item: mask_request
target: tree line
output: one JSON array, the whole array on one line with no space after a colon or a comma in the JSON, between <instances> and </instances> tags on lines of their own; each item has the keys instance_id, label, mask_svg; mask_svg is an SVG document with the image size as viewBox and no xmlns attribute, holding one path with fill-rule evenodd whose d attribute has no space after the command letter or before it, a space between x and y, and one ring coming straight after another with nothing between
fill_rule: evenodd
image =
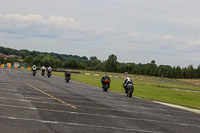
<instances>
[{"instance_id":1,"label":"tree line","mask_svg":"<svg viewBox=\"0 0 200 133\"><path fill-rule=\"evenodd\" d=\"M75 55L59 54L55 53L51 52L53 53L44 52L34 51L36 50L32 51L26 50L27 49L18 50L10 48L5 48L7 47L0 46L0 53L2 53L6 55L15 55L22 56L23 59L30 55L35 58L35 57L42 56L40 57L45 56L50 56L54 58L56 58L62 61L64 61L70 59L75 59L79 61L86 60L87 60L89 59L85 56L82 57Z\"/></svg>"},{"instance_id":2,"label":"tree line","mask_svg":"<svg viewBox=\"0 0 200 133\"><path fill-rule=\"evenodd\" d=\"M196 79L200 79L200 65L196 68L194 68L192 64L187 67L182 68L179 66L160 65L158 66L155 62L155 60L153 60L149 63L145 64L138 63L140 64L130 63L121 63L117 61L117 56L113 54L109 55L108 59L104 61L99 60L96 56L91 56L90 58L71 55L52 53L34 51L22 50L17 50L8 48L0 47L0 53L17 55L21 55L23 58L22 62L23 62L28 66L36 65L39 66L50 66L54 68L55 69L62 68L79 69L95 71L112 72L121 73L125 73L143 75L172 78ZM0 57L0 59L1 63L5 63L7 62L12 63L17 61L17 59L7 59Z\"/></svg>"}]
</instances>

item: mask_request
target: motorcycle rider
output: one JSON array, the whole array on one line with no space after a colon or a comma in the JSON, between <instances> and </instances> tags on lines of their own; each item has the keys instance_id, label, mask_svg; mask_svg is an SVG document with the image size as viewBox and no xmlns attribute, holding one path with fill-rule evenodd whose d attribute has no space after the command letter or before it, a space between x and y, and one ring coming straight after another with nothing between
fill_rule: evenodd
<instances>
[{"instance_id":1,"label":"motorcycle rider","mask_svg":"<svg viewBox=\"0 0 200 133\"><path fill-rule=\"evenodd\" d=\"M65 80L67 76L68 78L69 76L69 81L71 78L71 74L68 68L65 72Z\"/></svg>"},{"instance_id":2,"label":"motorcycle rider","mask_svg":"<svg viewBox=\"0 0 200 133\"><path fill-rule=\"evenodd\" d=\"M108 84L108 89L110 87L110 83L111 81L109 76L108 75L104 75L106 76L103 76L101 80L102 86L103 89L105 85Z\"/></svg>"},{"instance_id":3,"label":"motorcycle rider","mask_svg":"<svg viewBox=\"0 0 200 133\"><path fill-rule=\"evenodd\" d=\"M132 84L133 86L133 82L130 77L128 77L124 80L123 84L124 90L125 88L125 93L127 93L127 86L128 84Z\"/></svg>"},{"instance_id":4,"label":"motorcycle rider","mask_svg":"<svg viewBox=\"0 0 200 133\"><path fill-rule=\"evenodd\" d=\"M43 71L45 74L46 68L44 65L41 69L41 75Z\"/></svg>"},{"instance_id":5,"label":"motorcycle rider","mask_svg":"<svg viewBox=\"0 0 200 133\"><path fill-rule=\"evenodd\" d=\"M52 70L51 66L50 68L49 66L47 69L47 74L50 73L51 75Z\"/></svg>"},{"instance_id":6,"label":"motorcycle rider","mask_svg":"<svg viewBox=\"0 0 200 133\"><path fill-rule=\"evenodd\" d=\"M37 71L37 69L36 65L33 65L31 70L34 72L35 71Z\"/></svg>"}]
</instances>

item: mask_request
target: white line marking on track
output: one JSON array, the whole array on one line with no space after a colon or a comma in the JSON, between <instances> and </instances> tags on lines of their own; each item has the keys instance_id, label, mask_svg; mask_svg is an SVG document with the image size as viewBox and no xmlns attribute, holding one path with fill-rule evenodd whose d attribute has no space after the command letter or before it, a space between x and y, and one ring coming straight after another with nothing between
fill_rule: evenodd
<instances>
[{"instance_id":1,"label":"white line marking on track","mask_svg":"<svg viewBox=\"0 0 200 133\"><path fill-rule=\"evenodd\" d=\"M12 98L0 97L0 99L16 100L24 102L33 102L37 103L52 104L58 105L62 105L64 104L49 102L34 101L21 99ZM192 112L175 111L171 110L158 109L152 108L141 107L137 107L137 108L152 110L158 110L170 112L179 112L187 114ZM102 108L94 107L86 106L76 105L76 106L88 108L104 109L110 110L114 110L116 109ZM92 103L96 104L96 102L81 101L77 100L67 100L70 101L80 102L89 103L94 104ZM143 113L145 112L141 112L126 110L115 110L117 111L132 112L139 113ZM26 97L24 98L28 98L37 100L44 99L44 98L27 97ZM145 113L147 114L162 115L164 114L150 113ZM180 116L166 115L165 116L179 117ZM50 97L48 98L45 99L55 99ZM104 104L107 105L114 105L112 104ZM190 118L188 117L182 117L185 118ZM123 106L125 105L121 105L119 106ZM131 106L126 106L129 107ZM131 108L133 108L132 106ZM194 119L196 119L195 117Z\"/></svg>"},{"instance_id":2,"label":"white line marking on track","mask_svg":"<svg viewBox=\"0 0 200 133\"><path fill-rule=\"evenodd\" d=\"M62 122L54 121L50 121L35 119L24 118L16 117L0 116L0 118L15 120L21 120L28 121L32 121L44 123L57 124L63 124L77 126L93 127L97 128L101 128L110 129L117 130L132 131L142 132L153 133L163 133L161 132L151 131L143 130L133 129L127 128L111 127L106 126L94 125L87 124L75 123Z\"/></svg>"},{"instance_id":3,"label":"white line marking on track","mask_svg":"<svg viewBox=\"0 0 200 133\"><path fill-rule=\"evenodd\" d=\"M194 109L189 108L177 105L173 104L166 103L154 101L156 103L162 104L168 106L181 109L184 110L190 111L193 112L200 114L200 110Z\"/></svg>"},{"instance_id":4,"label":"white line marking on track","mask_svg":"<svg viewBox=\"0 0 200 133\"><path fill-rule=\"evenodd\" d=\"M110 118L119 119L133 120L138 121L144 121L158 123L162 123L176 125L185 126L189 126L196 127L200 128L200 125L196 125L181 123L176 123L164 121L155 120L147 119L141 119L137 118L123 117L119 116L107 115L96 114L86 113L77 112L65 111L58 110L44 109L30 107L16 106L12 105L8 105L0 104L0 106L10 107L15 108L20 108L34 110L47 111L51 112L66 113L72 114L83 115L91 116L102 117Z\"/></svg>"}]
</instances>

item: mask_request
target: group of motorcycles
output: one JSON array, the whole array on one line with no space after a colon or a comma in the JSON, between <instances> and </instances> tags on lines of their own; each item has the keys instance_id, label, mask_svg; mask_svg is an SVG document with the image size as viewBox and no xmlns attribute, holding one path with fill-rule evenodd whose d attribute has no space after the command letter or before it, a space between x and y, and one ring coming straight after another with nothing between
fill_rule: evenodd
<instances>
[{"instance_id":1,"label":"group of motorcycles","mask_svg":"<svg viewBox=\"0 0 200 133\"><path fill-rule=\"evenodd\" d=\"M66 84L67 83L69 83L70 79L70 75L65 75ZM47 70L47 73L46 76L47 74L48 78L50 78L52 74L52 71ZM32 75L35 76L37 72L37 69L32 69ZM46 70L42 69L41 70L41 75L44 76L46 71Z\"/></svg>"},{"instance_id":2,"label":"group of motorcycles","mask_svg":"<svg viewBox=\"0 0 200 133\"><path fill-rule=\"evenodd\" d=\"M125 92L127 95L127 97L132 97L133 91L134 93L134 87L133 83L126 83L125 87L124 85ZM105 77L103 77L101 83L102 81L102 87L103 91L107 92L110 86L110 77L108 81L108 79L103 79ZM69 74L71 73L67 74L65 72L65 77L66 83L69 83L71 75ZM52 72L48 70L47 71L47 75L49 79L52 74ZM37 69L32 69L33 73L32 73L34 77L36 75ZM45 71L45 69L41 69L41 73L43 77L45 74L46 69Z\"/></svg>"},{"instance_id":3,"label":"group of motorcycles","mask_svg":"<svg viewBox=\"0 0 200 133\"><path fill-rule=\"evenodd\" d=\"M47 74L47 75L49 79L52 74L50 73L52 72L47 70ZM35 70L32 70L32 75L35 76L37 72L36 68ZM44 76L45 74L45 72L46 70L41 70L41 75Z\"/></svg>"},{"instance_id":4,"label":"group of motorcycles","mask_svg":"<svg viewBox=\"0 0 200 133\"><path fill-rule=\"evenodd\" d=\"M123 84L124 90L125 88L125 92L127 96L128 97L132 97L132 95L134 91L134 86L132 82L126 82L125 86L123 82ZM110 80L106 80L108 79L100 81L102 82L102 87L103 91L107 92L110 86Z\"/></svg>"}]
</instances>

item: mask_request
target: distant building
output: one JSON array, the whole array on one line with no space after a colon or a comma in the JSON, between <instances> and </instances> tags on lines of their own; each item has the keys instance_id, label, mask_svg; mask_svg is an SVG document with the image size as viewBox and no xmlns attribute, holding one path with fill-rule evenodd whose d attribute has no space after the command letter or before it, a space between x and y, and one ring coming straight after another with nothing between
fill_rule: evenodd
<instances>
[{"instance_id":1,"label":"distant building","mask_svg":"<svg viewBox=\"0 0 200 133\"><path fill-rule=\"evenodd\" d=\"M0 57L11 58L22 59L22 56L14 55L6 55L2 53L0 53Z\"/></svg>"},{"instance_id":2,"label":"distant building","mask_svg":"<svg viewBox=\"0 0 200 133\"><path fill-rule=\"evenodd\" d=\"M17 56L18 59L22 59L22 56Z\"/></svg>"},{"instance_id":3,"label":"distant building","mask_svg":"<svg viewBox=\"0 0 200 133\"><path fill-rule=\"evenodd\" d=\"M3 57L8 58L10 57L7 55L3 55Z\"/></svg>"},{"instance_id":4,"label":"distant building","mask_svg":"<svg viewBox=\"0 0 200 133\"><path fill-rule=\"evenodd\" d=\"M13 58L22 59L22 56L14 55L9 55L10 58Z\"/></svg>"},{"instance_id":5,"label":"distant building","mask_svg":"<svg viewBox=\"0 0 200 133\"><path fill-rule=\"evenodd\" d=\"M24 63L14 62L14 66L21 67L25 67L25 64Z\"/></svg>"},{"instance_id":6,"label":"distant building","mask_svg":"<svg viewBox=\"0 0 200 133\"><path fill-rule=\"evenodd\" d=\"M8 57L10 56L6 55L2 54L4 53L0 53L0 57L10 58Z\"/></svg>"}]
</instances>

